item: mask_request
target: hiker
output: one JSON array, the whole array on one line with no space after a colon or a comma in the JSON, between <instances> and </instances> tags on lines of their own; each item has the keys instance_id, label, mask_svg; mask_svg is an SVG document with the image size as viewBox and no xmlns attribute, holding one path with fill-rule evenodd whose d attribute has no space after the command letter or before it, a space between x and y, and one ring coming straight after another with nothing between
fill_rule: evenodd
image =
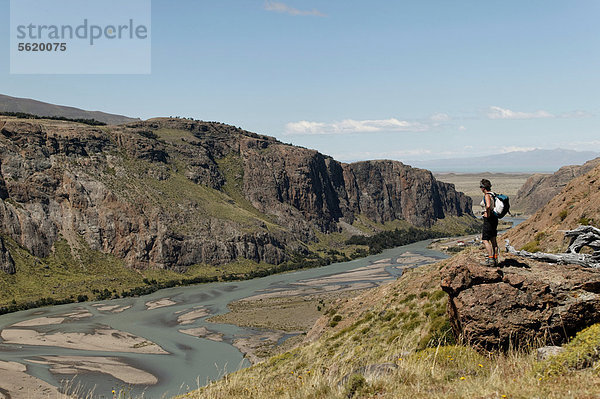
<instances>
[{"instance_id":1,"label":"hiker","mask_svg":"<svg viewBox=\"0 0 600 399\"><path fill-rule=\"evenodd\" d=\"M487 253L486 261L483 264L490 266L496 266L498 262L497 228L498 224L498 218L494 210L494 194L491 190L492 184L488 179L482 179L480 183L480 188L484 194L484 198L481 204L484 209L482 213L483 219L482 240L485 246Z\"/></svg>"}]
</instances>

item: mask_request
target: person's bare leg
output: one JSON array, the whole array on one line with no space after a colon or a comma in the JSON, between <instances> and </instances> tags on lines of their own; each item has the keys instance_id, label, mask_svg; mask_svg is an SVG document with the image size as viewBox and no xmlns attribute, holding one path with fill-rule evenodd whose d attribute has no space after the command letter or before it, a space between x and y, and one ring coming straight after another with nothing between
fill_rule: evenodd
<instances>
[{"instance_id":1,"label":"person's bare leg","mask_svg":"<svg viewBox=\"0 0 600 399\"><path fill-rule=\"evenodd\" d=\"M494 237L490 240L491 242L490 246L492 247L492 255L491 255L494 259L494 263L496 264L498 263L499 249L498 251L497 237ZM488 249L488 255L490 251Z\"/></svg>"},{"instance_id":2,"label":"person's bare leg","mask_svg":"<svg viewBox=\"0 0 600 399\"><path fill-rule=\"evenodd\" d=\"M494 256L494 248L492 242L488 240L482 240L483 243L486 249L488 258L493 258Z\"/></svg>"}]
</instances>

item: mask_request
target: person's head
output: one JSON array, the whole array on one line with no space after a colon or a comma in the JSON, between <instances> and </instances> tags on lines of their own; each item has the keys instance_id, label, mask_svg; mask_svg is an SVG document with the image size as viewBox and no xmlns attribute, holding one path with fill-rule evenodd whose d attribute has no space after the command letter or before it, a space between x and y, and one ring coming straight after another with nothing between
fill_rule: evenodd
<instances>
[{"instance_id":1,"label":"person's head","mask_svg":"<svg viewBox=\"0 0 600 399\"><path fill-rule=\"evenodd\" d=\"M491 183L488 179L482 179L480 183L480 188L484 191L491 191L492 184Z\"/></svg>"}]
</instances>

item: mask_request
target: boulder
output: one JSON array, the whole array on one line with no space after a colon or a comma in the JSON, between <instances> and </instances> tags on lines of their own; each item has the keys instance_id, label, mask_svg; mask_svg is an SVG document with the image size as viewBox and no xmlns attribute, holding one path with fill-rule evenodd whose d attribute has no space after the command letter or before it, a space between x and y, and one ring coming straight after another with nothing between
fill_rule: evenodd
<instances>
[{"instance_id":1,"label":"boulder","mask_svg":"<svg viewBox=\"0 0 600 399\"><path fill-rule=\"evenodd\" d=\"M537 349L536 358L539 361L544 361L565 351L566 350L562 347L558 346L544 346L546 347L539 348Z\"/></svg>"},{"instance_id":2,"label":"boulder","mask_svg":"<svg viewBox=\"0 0 600 399\"><path fill-rule=\"evenodd\" d=\"M582 329L600 321L600 271L573 265L556 265L520 259L509 256L496 267L482 266L474 253L470 251L451 259L441 272L442 278L441 288L449 295L448 312L454 332L468 342L482 349L503 349L524 344L543 344L560 345Z\"/></svg>"}]
</instances>

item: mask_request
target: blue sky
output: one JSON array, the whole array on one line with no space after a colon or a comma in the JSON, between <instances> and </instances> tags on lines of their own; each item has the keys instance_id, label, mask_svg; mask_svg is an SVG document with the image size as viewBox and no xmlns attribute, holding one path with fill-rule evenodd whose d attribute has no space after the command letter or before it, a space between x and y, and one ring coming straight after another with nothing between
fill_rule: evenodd
<instances>
[{"instance_id":1,"label":"blue sky","mask_svg":"<svg viewBox=\"0 0 600 399\"><path fill-rule=\"evenodd\" d=\"M596 0L551 1L471 1L245 0L152 0L152 73L148 75L10 75L8 57L0 57L0 93L9 95L145 118L178 115L225 122L305 147L314 148L343 161L380 158L412 160L483 155L520 149L561 148L600 151L600 3ZM0 0L0 54L9 55L9 0Z\"/></svg>"}]
</instances>

